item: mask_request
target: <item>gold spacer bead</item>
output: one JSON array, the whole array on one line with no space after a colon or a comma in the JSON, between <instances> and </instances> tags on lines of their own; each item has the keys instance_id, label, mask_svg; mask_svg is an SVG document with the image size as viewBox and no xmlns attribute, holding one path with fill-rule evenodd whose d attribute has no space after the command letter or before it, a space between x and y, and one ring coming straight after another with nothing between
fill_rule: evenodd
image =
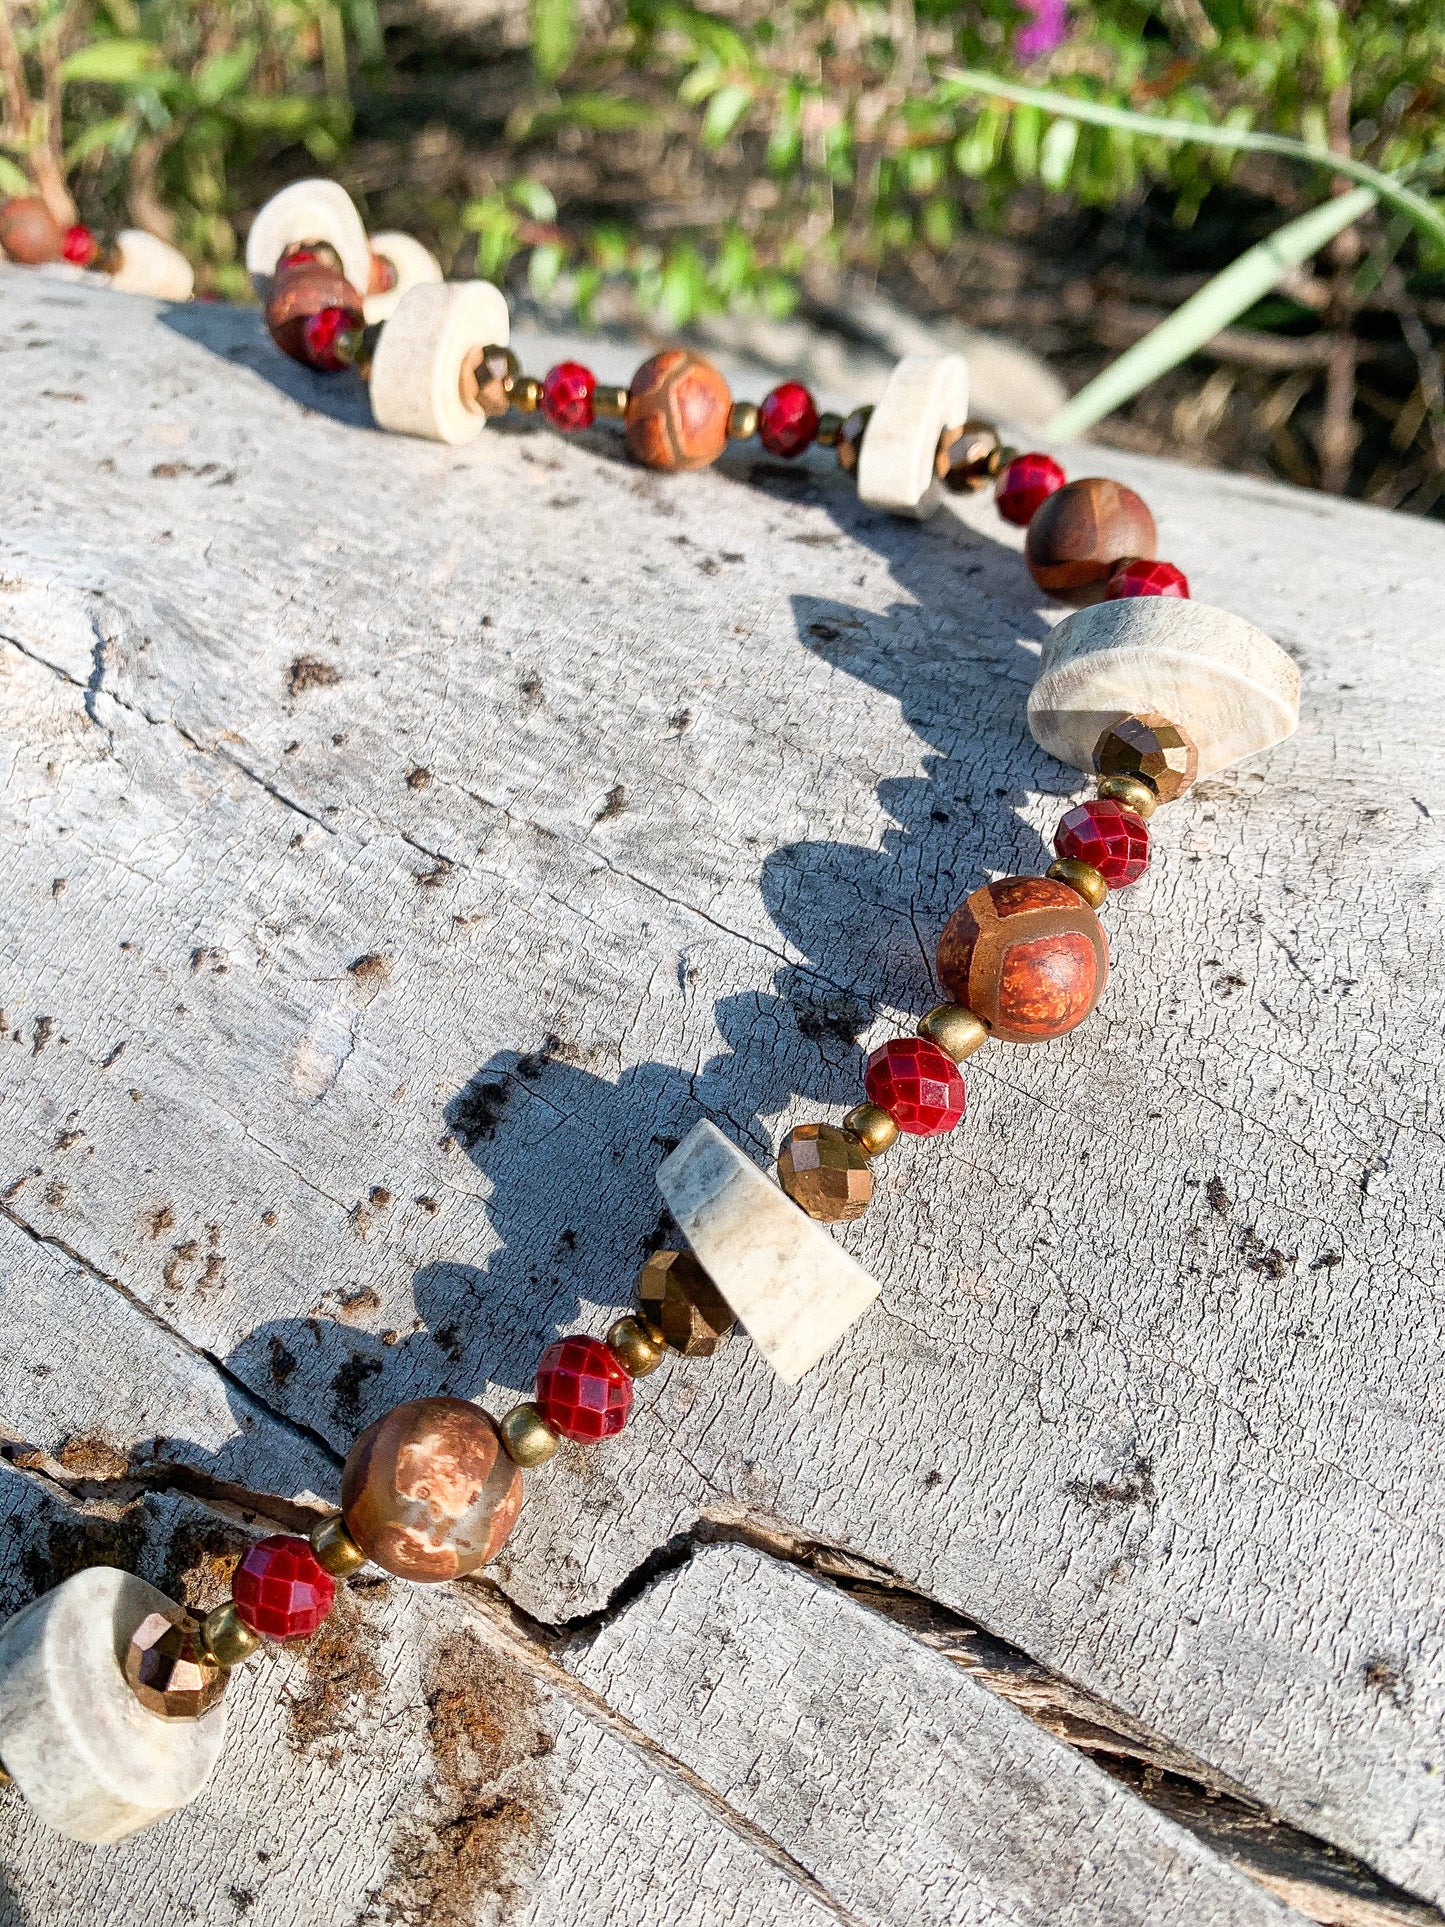
<instances>
[{"instance_id":1,"label":"gold spacer bead","mask_svg":"<svg viewBox=\"0 0 1445 1927\"><path fill-rule=\"evenodd\" d=\"M823 412L819 418L819 423L815 439L818 445L824 447L835 447L842 429L844 418L839 414L832 412Z\"/></svg>"},{"instance_id":2,"label":"gold spacer bead","mask_svg":"<svg viewBox=\"0 0 1445 1927\"><path fill-rule=\"evenodd\" d=\"M988 1041L990 1033L986 1025L970 1011L958 1004L946 1003L933 1008L917 1025L917 1034L936 1044L957 1062L961 1062Z\"/></svg>"},{"instance_id":3,"label":"gold spacer bead","mask_svg":"<svg viewBox=\"0 0 1445 1927\"><path fill-rule=\"evenodd\" d=\"M12 1784L12 1777L5 1768L2 1761L0 1763L0 1787Z\"/></svg>"},{"instance_id":4,"label":"gold spacer bead","mask_svg":"<svg viewBox=\"0 0 1445 1927\"><path fill-rule=\"evenodd\" d=\"M843 1127L857 1139L870 1159L892 1147L900 1135L899 1127L889 1113L881 1107L870 1102L866 1102L849 1111L843 1119Z\"/></svg>"},{"instance_id":5,"label":"gold spacer bead","mask_svg":"<svg viewBox=\"0 0 1445 1927\"><path fill-rule=\"evenodd\" d=\"M333 1576L344 1577L360 1568L366 1562L366 1555L350 1534L342 1514L338 1512L318 1523L309 1533L309 1543L318 1563Z\"/></svg>"},{"instance_id":6,"label":"gold spacer bead","mask_svg":"<svg viewBox=\"0 0 1445 1927\"><path fill-rule=\"evenodd\" d=\"M629 392L626 388L609 385L598 385L593 391L593 407L595 416L621 420L626 416Z\"/></svg>"},{"instance_id":7,"label":"gold spacer bead","mask_svg":"<svg viewBox=\"0 0 1445 1927\"><path fill-rule=\"evenodd\" d=\"M660 1337L654 1341L650 1328L635 1316L627 1315L616 1320L606 1333L606 1343L632 1377L646 1376L664 1363L667 1347Z\"/></svg>"},{"instance_id":8,"label":"gold spacer bead","mask_svg":"<svg viewBox=\"0 0 1445 1927\"><path fill-rule=\"evenodd\" d=\"M559 1449L560 1441L531 1402L523 1402L510 1409L497 1423L505 1449L516 1464L525 1467L534 1467L551 1459Z\"/></svg>"},{"instance_id":9,"label":"gold spacer bead","mask_svg":"<svg viewBox=\"0 0 1445 1927\"><path fill-rule=\"evenodd\" d=\"M1102 798L1110 798L1131 809L1142 818L1149 819L1160 800L1147 783L1133 776L1111 774L1099 776L1096 785L1097 794Z\"/></svg>"},{"instance_id":10,"label":"gold spacer bead","mask_svg":"<svg viewBox=\"0 0 1445 1927\"><path fill-rule=\"evenodd\" d=\"M1109 886L1101 874L1091 865L1081 859L1061 858L1051 864L1045 872L1048 878L1062 882L1075 890L1096 910L1100 908L1109 894Z\"/></svg>"},{"instance_id":11,"label":"gold spacer bead","mask_svg":"<svg viewBox=\"0 0 1445 1927\"><path fill-rule=\"evenodd\" d=\"M207 1614L201 1625L202 1639L206 1649L220 1667L229 1670L256 1652L261 1644L261 1638L242 1621L232 1601L228 1601Z\"/></svg>"},{"instance_id":12,"label":"gold spacer bead","mask_svg":"<svg viewBox=\"0 0 1445 1927\"><path fill-rule=\"evenodd\" d=\"M758 432L759 412L757 405L747 402L735 402L730 409L728 421L728 437L732 440L748 440Z\"/></svg>"},{"instance_id":13,"label":"gold spacer bead","mask_svg":"<svg viewBox=\"0 0 1445 1927\"><path fill-rule=\"evenodd\" d=\"M533 377L517 376L512 379L509 391L509 398L512 406L521 412L528 413L536 413L540 405L541 383Z\"/></svg>"}]
</instances>

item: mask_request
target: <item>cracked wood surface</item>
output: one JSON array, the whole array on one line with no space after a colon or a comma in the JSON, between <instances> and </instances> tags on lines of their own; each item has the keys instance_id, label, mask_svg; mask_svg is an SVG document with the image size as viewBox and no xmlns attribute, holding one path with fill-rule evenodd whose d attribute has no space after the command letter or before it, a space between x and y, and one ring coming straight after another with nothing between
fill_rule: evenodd
<instances>
[{"instance_id":1,"label":"cracked wood surface","mask_svg":"<svg viewBox=\"0 0 1445 1927\"><path fill-rule=\"evenodd\" d=\"M397 1398L444 1390L510 1403L555 1330L603 1327L661 1226L651 1171L702 1110L760 1156L798 1116L838 1113L857 1093L858 1046L933 1000L927 961L943 916L984 874L1037 867L1071 776L1031 744L1022 708L1045 619L986 504L907 528L865 514L826 467L787 469L733 452L710 474L667 481L627 467L605 431L568 445L527 426L457 452L376 436L359 397L280 362L247 312L175 310L6 272L0 355L12 437L0 614L6 808L2 1190L16 1229L52 1241L150 1333L130 1355L178 1378L174 1406L77 1371L70 1398L9 1368L0 1426L63 1464L68 1435L143 1465L158 1456L287 1497L318 1490L330 1452ZM555 1625L596 1611L650 1552L709 1513L766 1512L889 1568L1396 1881L1439 1899L1442 1861L1439 1442L1431 1369L1438 1347L1439 1052L1438 528L1221 477L1109 456L1156 508L1164 554L1291 649L1307 674L1300 736L1162 815L1151 877L1108 910L1116 970L1100 1015L1057 1045L972 1059L970 1119L953 1140L900 1149L849 1248L883 1280L881 1304L799 1389L778 1387L742 1343L649 1380L627 1435L532 1479L523 1522L494 1575L521 1608ZM270 1409L290 1424L261 1469L242 1414Z\"/></svg>"}]
</instances>

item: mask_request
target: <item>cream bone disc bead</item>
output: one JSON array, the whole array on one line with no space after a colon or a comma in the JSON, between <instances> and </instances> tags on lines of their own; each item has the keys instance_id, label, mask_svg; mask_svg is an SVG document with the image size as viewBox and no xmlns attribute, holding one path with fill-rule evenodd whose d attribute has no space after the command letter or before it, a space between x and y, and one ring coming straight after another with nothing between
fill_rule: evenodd
<instances>
[{"instance_id":1,"label":"cream bone disc bead","mask_svg":"<svg viewBox=\"0 0 1445 1927\"><path fill-rule=\"evenodd\" d=\"M471 351L489 346L505 347L510 336L506 299L490 282L474 281L414 287L405 295L382 331L372 364L370 393L374 419L385 429L455 445L472 441L481 431L487 418L464 403L461 392L462 367Z\"/></svg>"},{"instance_id":2,"label":"cream bone disc bead","mask_svg":"<svg viewBox=\"0 0 1445 1927\"><path fill-rule=\"evenodd\" d=\"M288 247L308 242L324 242L336 250L347 282L361 294L368 288L370 278L371 248L359 213L345 190L336 182L315 178L295 182L272 197L259 211L246 238L246 268L263 305L269 298L276 264Z\"/></svg>"},{"instance_id":3,"label":"cream bone disc bead","mask_svg":"<svg viewBox=\"0 0 1445 1927\"><path fill-rule=\"evenodd\" d=\"M923 520L936 510L941 499L935 464L940 437L945 427L958 427L967 420L969 389L967 362L959 355L906 357L895 366L867 423L858 457L857 484L859 497L866 505Z\"/></svg>"},{"instance_id":4,"label":"cream bone disc bead","mask_svg":"<svg viewBox=\"0 0 1445 1927\"><path fill-rule=\"evenodd\" d=\"M120 262L110 277L110 284L117 290L173 301L189 301L194 289L194 274L190 263L177 248L144 230L123 229L115 238Z\"/></svg>"},{"instance_id":5,"label":"cream bone disc bead","mask_svg":"<svg viewBox=\"0 0 1445 1927\"><path fill-rule=\"evenodd\" d=\"M658 1169L658 1185L676 1221L710 1278L778 1375L792 1384L829 1350L879 1294L880 1285L849 1256L823 1226L813 1221L709 1121L700 1121Z\"/></svg>"},{"instance_id":6,"label":"cream bone disc bead","mask_svg":"<svg viewBox=\"0 0 1445 1927\"><path fill-rule=\"evenodd\" d=\"M363 284L363 315L367 325L388 321L405 294L417 286L442 283L444 277L440 264L427 248L408 234L392 231L384 231L370 237L370 250L391 264L397 277L394 287L382 293L367 295Z\"/></svg>"},{"instance_id":7,"label":"cream bone disc bead","mask_svg":"<svg viewBox=\"0 0 1445 1927\"><path fill-rule=\"evenodd\" d=\"M0 1759L36 1816L71 1839L98 1844L114 1843L172 1814L196 1798L220 1756L225 1733L224 1701L197 1719L164 1719L144 1707L125 1679L122 1660L133 1633L151 1613L175 1614L175 1604L141 1579L111 1567L86 1568L36 1600L0 1628Z\"/></svg>"},{"instance_id":8,"label":"cream bone disc bead","mask_svg":"<svg viewBox=\"0 0 1445 1927\"><path fill-rule=\"evenodd\" d=\"M1048 753L1082 770L1092 769L1094 748L1104 730L1128 715L1152 712L1164 715L1188 732L1199 750L1199 776L1206 776L1283 741L1298 725L1300 676L1297 665L1275 642L1238 616L1189 599L1139 597L1100 602L1062 620L1043 645L1039 674L1028 700L1028 720L1035 739Z\"/></svg>"}]
</instances>

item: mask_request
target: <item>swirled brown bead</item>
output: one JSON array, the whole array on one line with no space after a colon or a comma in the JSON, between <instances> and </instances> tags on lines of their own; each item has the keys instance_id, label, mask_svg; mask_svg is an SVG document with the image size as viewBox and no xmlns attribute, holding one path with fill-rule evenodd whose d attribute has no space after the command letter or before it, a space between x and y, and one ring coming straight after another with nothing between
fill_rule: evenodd
<instances>
[{"instance_id":1,"label":"swirled brown bead","mask_svg":"<svg viewBox=\"0 0 1445 1927\"><path fill-rule=\"evenodd\" d=\"M983 1021L996 1039L1021 1043L1042 1042L1070 1031L1095 1008L1108 977L1108 950L1103 930L1093 910L1069 884L1048 877L1013 877L982 886L952 915L938 943L937 972L944 989Z\"/></svg>"},{"instance_id":2,"label":"swirled brown bead","mask_svg":"<svg viewBox=\"0 0 1445 1927\"><path fill-rule=\"evenodd\" d=\"M713 365L689 351L674 349L656 355L639 368L633 378L626 403L626 438L631 453L647 466L661 470L684 471L696 470L715 462L727 445L732 399L725 379Z\"/></svg>"},{"instance_id":3,"label":"swirled brown bead","mask_svg":"<svg viewBox=\"0 0 1445 1927\"><path fill-rule=\"evenodd\" d=\"M341 1499L347 1530L369 1559L393 1575L415 1581L445 1581L475 1570L496 1556L516 1523L522 1500L521 1472L505 1450L496 1424L480 1407L461 1399L435 1396L405 1403L379 1419L356 1439L343 1474Z\"/></svg>"},{"instance_id":4,"label":"swirled brown bead","mask_svg":"<svg viewBox=\"0 0 1445 1927\"><path fill-rule=\"evenodd\" d=\"M1103 599L1110 573L1122 556L1154 558L1158 540L1153 517L1143 499L1125 485L1102 478L1085 478L1062 486L1043 501L1029 521L1025 550L1026 562L1038 586L1075 607Z\"/></svg>"}]
</instances>

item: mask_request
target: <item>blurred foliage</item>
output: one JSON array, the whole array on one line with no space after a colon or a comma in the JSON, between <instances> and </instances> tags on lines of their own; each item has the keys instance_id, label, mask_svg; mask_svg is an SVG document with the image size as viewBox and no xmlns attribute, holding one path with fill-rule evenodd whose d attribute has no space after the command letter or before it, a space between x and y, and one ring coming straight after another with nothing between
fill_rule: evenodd
<instances>
[{"instance_id":1,"label":"blurred foliage","mask_svg":"<svg viewBox=\"0 0 1445 1927\"><path fill-rule=\"evenodd\" d=\"M101 225L139 224L176 241L201 268L203 284L236 295L247 291L234 218L239 202L236 185L264 155L295 147L324 169L335 165L345 150L352 124L349 69L384 56L373 0L103 0L89 6L72 0L0 0L5 13L0 78L4 88L4 121L0 133L0 190L41 192L61 218L73 215L65 195Z\"/></svg>"},{"instance_id":2,"label":"blurred foliage","mask_svg":"<svg viewBox=\"0 0 1445 1927\"><path fill-rule=\"evenodd\" d=\"M588 38L569 0L532 0L534 94L513 113L507 137L519 162L555 147L559 137L663 153L680 141L745 183L731 218L656 247L616 226L536 228L525 212L540 196L525 167L467 210L483 262L495 273L526 251L532 275L549 285L571 269L582 305L603 276L626 270L672 323L741 300L784 309L804 274L879 265L905 251L945 255L965 224L1001 222L1020 193L1059 197L1086 209L1136 201L1150 188L1168 197L1176 223L1192 223L1210 191L1240 171L1237 154L1162 141L1135 129L1079 125L1036 106L981 99L954 88L946 76L957 65L1011 74L1085 100L1212 128L1264 129L1344 152L1431 189L1445 168L1445 9L1435 0L1158 0L1120 0L1076 10L1050 34L1048 0L1024 10L1008 1L897 0L890 6L807 0L706 11L670 0L626 0L623 16ZM1326 181L1252 162L1249 184L1290 216L1326 191ZM1040 38L1059 43L1024 67L1015 52Z\"/></svg>"}]
</instances>

